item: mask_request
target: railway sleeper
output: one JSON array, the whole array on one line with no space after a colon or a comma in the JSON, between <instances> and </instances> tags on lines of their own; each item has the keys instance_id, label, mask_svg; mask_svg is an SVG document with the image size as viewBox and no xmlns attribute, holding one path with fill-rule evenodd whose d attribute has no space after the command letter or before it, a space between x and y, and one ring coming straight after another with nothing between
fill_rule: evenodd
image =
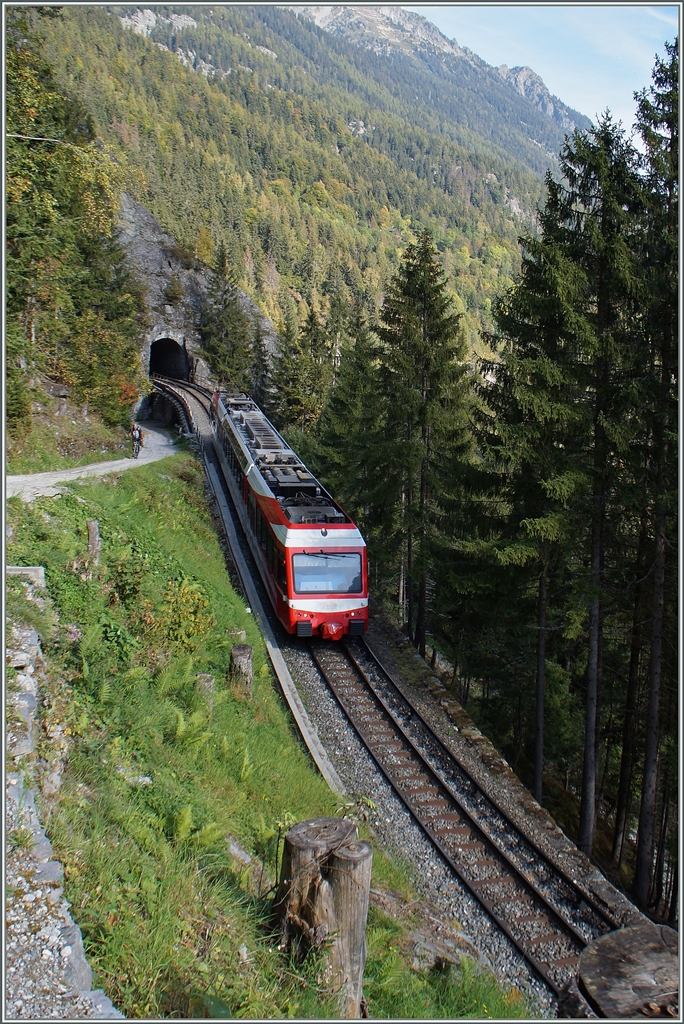
<instances>
[{"instance_id":1,"label":"railway sleeper","mask_svg":"<svg viewBox=\"0 0 684 1024\"><path fill-rule=\"evenodd\" d=\"M575 955L571 955L555 959L548 962L551 967L558 968L563 968L570 967L575 968L579 963L579 956Z\"/></svg>"},{"instance_id":2,"label":"railway sleeper","mask_svg":"<svg viewBox=\"0 0 684 1024\"><path fill-rule=\"evenodd\" d=\"M466 830L461 830L451 829L446 826L432 824L435 833L446 840L452 841L460 836L467 834Z\"/></svg>"},{"instance_id":3,"label":"railway sleeper","mask_svg":"<svg viewBox=\"0 0 684 1024\"><path fill-rule=\"evenodd\" d=\"M410 795L416 797L424 796L434 798L438 797L439 791L436 787L424 784L421 780L417 780L418 784L414 788L410 789L405 786L401 786L402 790L406 792ZM448 802L441 798L441 802L446 806L449 806Z\"/></svg>"},{"instance_id":4,"label":"railway sleeper","mask_svg":"<svg viewBox=\"0 0 684 1024\"><path fill-rule=\"evenodd\" d=\"M548 923L547 919L543 919L538 913L532 913L524 915L518 916L516 919L516 923L526 923L534 921Z\"/></svg>"},{"instance_id":5,"label":"railway sleeper","mask_svg":"<svg viewBox=\"0 0 684 1024\"><path fill-rule=\"evenodd\" d=\"M541 935L525 940L529 945L536 948L538 946L546 943L557 942L560 937L559 932L546 932ZM552 964L551 959L547 963Z\"/></svg>"},{"instance_id":6,"label":"railway sleeper","mask_svg":"<svg viewBox=\"0 0 684 1024\"><path fill-rule=\"evenodd\" d=\"M503 875L499 876L492 876L482 879L471 880L470 885L477 890L488 887L493 888L503 886L518 885L518 880L510 875ZM512 900L502 901L509 903L513 901Z\"/></svg>"},{"instance_id":7,"label":"railway sleeper","mask_svg":"<svg viewBox=\"0 0 684 1024\"><path fill-rule=\"evenodd\" d=\"M492 858L486 857L469 863L469 867L491 867L500 868L500 863ZM482 847L482 843L478 845Z\"/></svg>"}]
</instances>

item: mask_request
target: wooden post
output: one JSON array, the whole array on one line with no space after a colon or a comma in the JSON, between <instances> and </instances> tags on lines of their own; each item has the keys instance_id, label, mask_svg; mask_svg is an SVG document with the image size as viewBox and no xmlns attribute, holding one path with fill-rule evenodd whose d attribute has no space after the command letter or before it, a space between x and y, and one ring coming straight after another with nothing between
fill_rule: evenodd
<instances>
[{"instance_id":1,"label":"wooden post","mask_svg":"<svg viewBox=\"0 0 684 1024\"><path fill-rule=\"evenodd\" d=\"M99 531L99 525L97 520L87 520L88 536L88 555L89 559L94 565L98 565L101 548L101 541Z\"/></svg>"},{"instance_id":2,"label":"wooden post","mask_svg":"<svg viewBox=\"0 0 684 1024\"><path fill-rule=\"evenodd\" d=\"M252 664L253 648L248 644L235 644L231 650L229 675L231 683L239 692L250 700L252 696L253 670Z\"/></svg>"},{"instance_id":3,"label":"wooden post","mask_svg":"<svg viewBox=\"0 0 684 1024\"><path fill-rule=\"evenodd\" d=\"M298 823L286 833L280 882L274 908L280 920L284 944L290 944L295 938L306 946L316 948L328 943L328 965L325 973L326 979L339 994L341 1018L357 1018L361 1016L362 986L366 954L365 935L371 878L372 850L369 843L357 840L357 827L347 819L323 818Z\"/></svg>"},{"instance_id":4,"label":"wooden post","mask_svg":"<svg viewBox=\"0 0 684 1024\"><path fill-rule=\"evenodd\" d=\"M335 984L340 986L340 1015L344 1018L359 1018L361 1014L361 1003L363 996L363 975L366 958L366 944L365 939L371 879L372 859L372 848L366 841L355 840L333 852L328 860L328 879L332 888L336 935L330 951L331 970Z\"/></svg>"},{"instance_id":5,"label":"wooden post","mask_svg":"<svg viewBox=\"0 0 684 1024\"><path fill-rule=\"evenodd\" d=\"M196 690L205 696L209 705L210 713L213 713L213 707L215 687L215 676L205 673L198 673L196 676Z\"/></svg>"}]
</instances>

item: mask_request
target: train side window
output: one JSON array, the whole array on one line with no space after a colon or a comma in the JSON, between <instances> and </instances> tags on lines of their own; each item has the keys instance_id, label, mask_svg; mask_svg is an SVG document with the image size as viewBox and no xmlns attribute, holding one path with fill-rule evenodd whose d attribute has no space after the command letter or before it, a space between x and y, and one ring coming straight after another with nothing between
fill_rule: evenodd
<instances>
[{"instance_id":1,"label":"train side window","mask_svg":"<svg viewBox=\"0 0 684 1024\"><path fill-rule=\"evenodd\" d=\"M287 583L286 570L285 555L282 550L278 549L277 552L277 579L279 584L283 590L287 591Z\"/></svg>"},{"instance_id":2,"label":"train side window","mask_svg":"<svg viewBox=\"0 0 684 1024\"><path fill-rule=\"evenodd\" d=\"M275 564L274 556L275 552L273 540L271 535L267 527L266 532L266 556L267 564L271 572L274 574Z\"/></svg>"},{"instance_id":3,"label":"train side window","mask_svg":"<svg viewBox=\"0 0 684 1024\"><path fill-rule=\"evenodd\" d=\"M257 530L259 542L263 550L267 550L268 530L268 525L264 517L263 513L259 508L258 515L258 525Z\"/></svg>"}]
</instances>

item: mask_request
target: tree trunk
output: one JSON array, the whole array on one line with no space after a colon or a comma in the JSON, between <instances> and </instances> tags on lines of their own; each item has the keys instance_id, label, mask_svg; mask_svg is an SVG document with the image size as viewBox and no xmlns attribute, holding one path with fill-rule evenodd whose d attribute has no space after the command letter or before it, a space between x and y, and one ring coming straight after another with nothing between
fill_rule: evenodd
<instances>
[{"instance_id":1,"label":"tree trunk","mask_svg":"<svg viewBox=\"0 0 684 1024\"><path fill-rule=\"evenodd\" d=\"M357 827L347 819L324 818L298 823L286 833L280 882L274 908L279 920L285 944L302 943L306 947L326 947L328 964L323 979L339 993L340 1017L357 1018L361 1016L362 985L366 954L365 935L369 899L372 859L372 847L356 838Z\"/></svg>"},{"instance_id":2,"label":"tree trunk","mask_svg":"<svg viewBox=\"0 0 684 1024\"><path fill-rule=\"evenodd\" d=\"M409 475L407 490L407 577L406 581L407 593L407 609L408 637L412 644L414 642L413 616L414 612L413 571L413 533L412 518L413 514L412 499L412 482Z\"/></svg>"},{"instance_id":3,"label":"tree trunk","mask_svg":"<svg viewBox=\"0 0 684 1024\"><path fill-rule=\"evenodd\" d=\"M654 872L654 879L651 897L649 902L658 917L658 910L663 894L663 884L666 861L665 853L669 813L669 791L668 782L666 777L662 801L661 817Z\"/></svg>"},{"instance_id":4,"label":"tree trunk","mask_svg":"<svg viewBox=\"0 0 684 1024\"><path fill-rule=\"evenodd\" d=\"M538 631L537 654L536 698L535 760L534 765L534 796L538 803L542 804L543 782L544 737L545 691L545 665L547 590L546 568L544 567L539 579L538 596Z\"/></svg>"},{"instance_id":5,"label":"tree trunk","mask_svg":"<svg viewBox=\"0 0 684 1024\"><path fill-rule=\"evenodd\" d=\"M657 791L657 769L659 738L659 712L662 665L662 637L664 616L666 527L664 503L661 496L664 483L664 453L661 452L658 479L658 498L656 506L656 522L653 605L653 613L649 670L649 699L647 715L641 802L639 820L635 874L633 886L634 896L642 906L646 905L650 886Z\"/></svg>"},{"instance_id":6,"label":"tree trunk","mask_svg":"<svg viewBox=\"0 0 684 1024\"><path fill-rule=\"evenodd\" d=\"M588 857L592 855L595 824L595 807L597 762L596 739L601 617L600 570L602 559L602 534L603 490L600 486L594 494L594 510L592 534L591 579L593 594L590 610L588 660L586 675L585 734L582 789L578 846Z\"/></svg>"},{"instance_id":7,"label":"tree trunk","mask_svg":"<svg viewBox=\"0 0 684 1024\"><path fill-rule=\"evenodd\" d=\"M427 589L427 573L424 569L420 574L416 628L416 645L421 656L425 659L426 651L426 611Z\"/></svg>"},{"instance_id":8,"label":"tree trunk","mask_svg":"<svg viewBox=\"0 0 684 1024\"><path fill-rule=\"evenodd\" d=\"M646 556L647 533L645 521L642 520L637 558L636 575L636 587L632 627L630 657L627 692L626 696L619 782L616 803L616 815L612 854L612 866L617 869L621 866L628 820L632 778L637 720L637 707L639 672L642 644L642 621L645 590Z\"/></svg>"},{"instance_id":9,"label":"tree trunk","mask_svg":"<svg viewBox=\"0 0 684 1024\"><path fill-rule=\"evenodd\" d=\"M422 429L422 440L423 455L420 472L419 519L419 539L420 543L419 558L420 572L416 632L416 645L421 656L425 659L426 647L427 589L427 553L426 549L427 539L427 530L426 525L428 505L428 491L427 468L429 445L430 441L428 428L424 425Z\"/></svg>"},{"instance_id":10,"label":"tree trunk","mask_svg":"<svg viewBox=\"0 0 684 1024\"><path fill-rule=\"evenodd\" d=\"M679 875L678 866L675 864L673 868L673 875L672 890L670 898L669 912L667 921L668 925L673 926L676 924L678 917L678 883Z\"/></svg>"}]
</instances>

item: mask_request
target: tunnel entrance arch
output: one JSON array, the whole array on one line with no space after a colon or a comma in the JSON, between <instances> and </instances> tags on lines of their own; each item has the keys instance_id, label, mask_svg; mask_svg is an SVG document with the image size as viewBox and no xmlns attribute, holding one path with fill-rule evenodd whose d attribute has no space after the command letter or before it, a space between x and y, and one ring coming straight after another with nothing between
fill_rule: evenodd
<instances>
[{"instance_id":1,"label":"tunnel entrance arch","mask_svg":"<svg viewBox=\"0 0 684 1024\"><path fill-rule=\"evenodd\" d=\"M190 362L185 347L170 337L162 337L153 342L150 349L149 371L150 375L156 374L184 381L190 381Z\"/></svg>"}]
</instances>

